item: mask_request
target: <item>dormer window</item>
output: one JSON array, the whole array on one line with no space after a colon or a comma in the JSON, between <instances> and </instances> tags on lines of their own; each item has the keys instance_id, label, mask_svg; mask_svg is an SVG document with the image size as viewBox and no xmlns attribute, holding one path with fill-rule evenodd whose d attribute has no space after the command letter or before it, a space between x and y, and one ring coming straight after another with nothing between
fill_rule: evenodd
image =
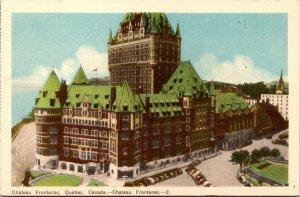
<instances>
[{"instance_id":1,"label":"dormer window","mask_svg":"<svg viewBox=\"0 0 300 197\"><path fill-rule=\"evenodd\" d=\"M76 98L79 98L80 94L76 94Z\"/></svg>"},{"instance_id":2,"label":"dormer window","mask_svg":"<svg viewBox=\"0 0 300 197\"><path fill-rule=\"evenodd\" d=\"M43 97L46 97L47 95L47 91L43 91Z\"/></svg>"},{"instance_id":3,"label":"dormer window","mask_svg":"<svg viewBox=\"0 0 300 197\"><path fill-rule=\"evenodd\" d=\"M96 99L100 96L98 95L99 94L95 95L95 99Z\"/></svg>"},{"instance_id":4,"label":"dormer window","mask_svg":"<svg viewBox=\"0 0 300 197\"><path fill-rule=\"evenodd\" d=\"M55 99L50 99L50 106L53 107L55 106Z\"/></svg>"}]
</instances>

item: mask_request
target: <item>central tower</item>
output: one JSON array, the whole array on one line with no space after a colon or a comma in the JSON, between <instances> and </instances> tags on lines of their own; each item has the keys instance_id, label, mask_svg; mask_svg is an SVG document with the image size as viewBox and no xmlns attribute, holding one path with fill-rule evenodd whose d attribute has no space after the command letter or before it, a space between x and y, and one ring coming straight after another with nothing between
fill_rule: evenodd
<instances>
[{"instance_id":1,"label":"central tower","mask_svg":"<svg viewBox=\"0 0 300 197\"><path fill-rule=\"evenodd\" d=\"M110 76L110 86L121 86L126 79L133 93L144 93L146 94L157 93L162 89L162 85L166 83L179 64L180 62L181 37L178 23L175 32L164 13L127 13L122 21L121 21L119 29L115 35L113 36L110 30L108 45L108 61Z\"/></svg>"}]
</instances>

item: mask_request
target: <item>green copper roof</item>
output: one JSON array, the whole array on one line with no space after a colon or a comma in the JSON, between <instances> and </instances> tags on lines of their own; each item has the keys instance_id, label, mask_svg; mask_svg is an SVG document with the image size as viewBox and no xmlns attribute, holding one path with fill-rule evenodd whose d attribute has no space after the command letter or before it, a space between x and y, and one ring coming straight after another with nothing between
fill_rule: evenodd
<instances>
[{"instance_id":1,"label":"green copper roof","mask_svg":"<svg viewBox=\"0 0 300 197\"><path fill-rule=\"evenodd\" d=\"M175 34L177 38L181 38L181 35L179 25L177 22L176 33L177 34Z\"/></svg>"},{"instance_id":2,"label":"green copper roof","mask_svg":"<svg viewBox=\"0 0 300 197\"><path fill-rule=\"evenodd\" d=\"M84 71L83 70L81 66L80 67L77 72L72 82L72 84L82 85L85 84L89 84L89 82Z\"/></svg>"},{"instance_id":3,"label":"green copper roof","mask_svg":"<svg viewBox=\"0 0 300 197\"><path fill-rule=\"evenodd\" d=\"M113 106L113 110L117 112L125 112L123 111L132 112L141 111L140 107L140 103L139 101L132 92L127 82L126 80L121 87L120 86L119 90L117 89L115 102L114 102Z\"/></svg>"},{"instance_id":4,"label":"green copper roof","mask_svg":"<svg viewBox=\"0 0 300 197\"><path fill-rule=\"evenodd\" d=\"M121 25L135 19L135 17L139 17L139 20L142 16L144 24L146 28L146 33L161 33L163 32L163 28L165 24L169 27L169 32L167 32L171 35L175 35L175 33L170 23L169 22L167 17L165 13L127 13L124 17L121 23Z\"/></svg>"},{"instance_id":5,"label":"green copper roof","mask_svg":"<svg viewBox=\"0 0 300 197\"><path fill-rule=\"evenodd\" d=\"M216 113L231 111L239 110L243 110L248 109L248 105L245 101L243 97L237 96L236 94L232 93L221 93L216 95Z\"/></svg>"},{"instance_id":6,"label":"green copper roof","mask_svg":"<svg viewBox=\"0 0 300 197\"><path fill-rule=\"evenodd\" d=\"M56 71L52 71L49 76L45 84L41 90L37 99L36 108L60 108L60 103L59 99L56 94L57 94L60 88L60 82L55 72Z\"/></svg>"},{"instance_id":7,"label":"green copper roof","mask_svg":"<svg viewBox=\"0 0 300 197\"><path fill-rule=\"evenodd\" d=\"M82 103L85 98L89 104L89 108L94 109L108 109L109 106L110 88L109 86L86 85L85 85L70 85L68 88L68 97L65 103L64 108L82 108Z\"/></svg>"},{"instance_id":8,"label":"green copper roof","mask_svg":"<svg viewBox=\"0 0 300 197\"><path fill-rule=\"evenodd\" d=\"M164 87L163 88L162 92L165 93L169 93L174 94L178 96L182 95L183 96L194 96L192 97L199 95L208 94L209 93L207 88L196 71L192 65L189 61L185 61L180 64Z\"/></svg>"},{"instance_id":9,"label":"green copper roof","mask_svg":"<svg viewBox=\"0 0 300 197\"><path fill-rule=\"evenodd\" d=\"M149 97L150 108L149 109L150 113L155 114L157 118L158 117L162 117L171 116L181 115L181 112L182 110L180 106L178 98L177 99L176 95L170 94L165 94L161 93L159 94L152 94L148 95ZM146 105L146 97L148 97L144 94L139 96L144 106Z\"/></svg>"}]
</instances>

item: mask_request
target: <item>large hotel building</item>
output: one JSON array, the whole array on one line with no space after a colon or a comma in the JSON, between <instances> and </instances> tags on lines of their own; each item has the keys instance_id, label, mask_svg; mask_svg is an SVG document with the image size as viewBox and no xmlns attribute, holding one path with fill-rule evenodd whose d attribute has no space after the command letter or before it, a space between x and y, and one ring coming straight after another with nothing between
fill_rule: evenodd
<instances>
[{"instance_id":1,"label":"large hotel building","mask_svg":"<svg viewBox=\"0 0 300 197\"><path fill-rule=\"evenodd\" d=\"M54 168L88 174L110 173L115 178L128 178L135 177L144 172L184 162L212 153L218 149L230 149L248 142L252 139L256 122L256 111L248 107L243 98L231 93L216 93L213 82L208 89L194 68L189 61L180 61L180 50L181 42L179 26L174 31L165 14L161 13L130 13L125 16L116 35L110 33L108 43L110 79L110 85L91 85L81 66L68 86L64 80L60 81L53 70L40 92L35 104L36 134L36 164L41 167Z\"/></svg>"}]
</instances>

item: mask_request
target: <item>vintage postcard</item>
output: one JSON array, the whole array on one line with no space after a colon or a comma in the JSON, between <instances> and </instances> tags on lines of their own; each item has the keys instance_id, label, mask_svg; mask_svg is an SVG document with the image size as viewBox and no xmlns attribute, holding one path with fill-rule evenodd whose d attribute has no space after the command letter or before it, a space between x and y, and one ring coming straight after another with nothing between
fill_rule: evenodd
<instances>
[{"instance_id":1,"label":"vintage postcard","mask_svg":"<svg viewBox=\"0 0 300 197\"><path fill-rule=\"evenodd\" d=\"M2 2L1 9L1 162L0 170L1 195L31 195L45 196L52 195L162 195L299 195L299 2L295 1L218 1L144 1L138 0L121 2L115 1L40 1L7 0Z\"/></svg>"}]
</instances>

